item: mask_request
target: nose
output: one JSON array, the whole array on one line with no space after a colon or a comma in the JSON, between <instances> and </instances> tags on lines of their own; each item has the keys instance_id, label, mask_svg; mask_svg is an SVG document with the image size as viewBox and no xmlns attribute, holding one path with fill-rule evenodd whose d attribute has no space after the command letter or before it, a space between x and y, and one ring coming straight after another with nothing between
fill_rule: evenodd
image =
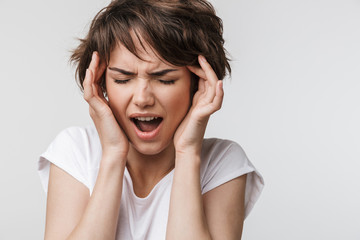
<instances>
[{"instance_id":1,"label":"nose","mask_svg":"<svg viewBox=\"0 0 360 240\"><path fill-rule=\"evenodd\" d=\"M151 106L153 106L155 102L154 95L150 85L148 81L139 81L139 84L136 85L134 90L133 99L133 103L140 108L145 108Z\"/></svg>"}]
</instances>

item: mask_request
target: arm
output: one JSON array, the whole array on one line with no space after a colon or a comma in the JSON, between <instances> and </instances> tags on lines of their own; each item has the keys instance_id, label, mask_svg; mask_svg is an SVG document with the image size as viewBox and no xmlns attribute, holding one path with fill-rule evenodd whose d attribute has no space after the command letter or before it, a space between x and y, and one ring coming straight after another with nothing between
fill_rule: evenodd
<instances>
[{"instance_id":1,"label":"arm","mask_svg":"<svg viewBox=\"0 0 360 240\"><path fill-rule=\"evenodd\" d=\"M84 88L84 98L89 104L89 110L99 135L102 147L102 157L98 175L91 198L87 188L65 172L54 165L51 164L49 186L48 191L47 214L45 234L45 239L99 239L103 240L115 238L122 190L123 177L128 149L128 140L120 128L98 85L98 81L105 70L105 66L99 64L99 59L96 53L94 53L83 84Z\"/></svg>"},{"instance_id":2,"label":"arm","mask_svg":"<svg viewBox=\"0 0 360 240\"><path fill-rule=\"evenodd\" d=\"M201 196L199 168L194 164L190 163L191 161L196 162L194 158L186 158L189 160L187 165L183 164L187 159L177 159L182 161L181 169L179 164L175 169L173 184L173 191L171 197L171 202L172 206L170 207L172 216L168 217L174 219L173 225L174 229L171 229L175 235L166 239L190 239L237 240L241 239L244 216L244 202L246 179L246 175L239 177L219 186Z\"/></svg>"},{"instance_id":3,"label":"arm","mask_svg":"<svg viewBox=\"0 0 360 240\"><path fill-rule=\"evenodd\" d=\"M58 239L114 239L116 231L122 188L123 167L119 164L108 164L106 167L103 163L111 159L106 156L102 157L102 163L92 196L90 198L88 189L84 185L55 165L51 165L48 193L46 218L45 239L49 239L53 240Z\"/></svg>"},{"instance_id":4,"label":"arm","mask_svg":"<svg viewBox=\"0 0 360 240\"><path fill-rule=\"evenodd\" d=\"M213 239L240 240L241 238L245 211L244 209L246 178L247 175L243 175L239 177L219 186L203 195L203 199L204 209L210 233Z\"/></svg>"},{"instance_id":5,"label":"arm","mask_svg":"<svg viewBox=\"0 0 360 240\"><path fill-rule=\"evenodd\" d=\"M200 158L198 157L182 155L177 155L175 166L172 189L170 201L170 206L166 240L185 239L196 239L200 240L211 239L209 229L206 220L200 186Z\"/></svg>"},{"instance_id":6,"label":"arm","mask_svg":"<svg viewBox=\"0 0 360 240\"><path fill-rule=\"evenodd\" d=\"M170 202L170 206L166 240L183 239L240 239L243 217L243 202L245 185L244 178L240 178L229 182L222 185L202 196L200 182L200 159L201 147L207 123L210 115L221 108L223 96L222 81L218 80L216 75L210 65L203 57L199 56L199 61L201 68L189 67L189 70L200 76L198 92L194 95L192 107L187 115L177 130L174 137L174 143L176 151L175 168ZM231 221L236 221L228 226L226 224ZM229 214L233 209L236 213Z\"/></svg>"}]
</instances>

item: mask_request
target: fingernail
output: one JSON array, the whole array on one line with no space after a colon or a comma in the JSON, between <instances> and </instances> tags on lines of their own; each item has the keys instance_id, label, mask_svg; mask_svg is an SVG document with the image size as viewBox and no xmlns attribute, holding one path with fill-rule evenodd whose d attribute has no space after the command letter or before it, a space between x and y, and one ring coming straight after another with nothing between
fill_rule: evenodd
<instances>
[{"instance_id":1,"label":"fingernail","mask_svg":"<svg viewBox=\"0 0 360 240\"><path fill-rule=\"evenodd\" d=\"M200 55L199 57L200 61L204 62L205 63L206 62L206 58L204 56Z\"/></svg>"}]
</instances>

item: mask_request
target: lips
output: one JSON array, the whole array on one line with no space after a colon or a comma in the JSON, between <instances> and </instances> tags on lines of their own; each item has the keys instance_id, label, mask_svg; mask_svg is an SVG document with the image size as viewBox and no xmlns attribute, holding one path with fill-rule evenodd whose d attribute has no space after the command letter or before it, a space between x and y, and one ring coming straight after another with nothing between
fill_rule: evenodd
<instances>
[{"instance_id":1,"label":"lips","mask_svg":"<svg viewBox=\"0 0 360 240\"><path fill-rule=\"evenodd\" d=\"M150 115L146 114L148 115L134 115L130 116L130 118L133 123L134 128L137 135L140 139L145 140L151 140L155 138L158 135L162 125L163 119L162 117L154 115Z\"/></svg>"}]
</instances>

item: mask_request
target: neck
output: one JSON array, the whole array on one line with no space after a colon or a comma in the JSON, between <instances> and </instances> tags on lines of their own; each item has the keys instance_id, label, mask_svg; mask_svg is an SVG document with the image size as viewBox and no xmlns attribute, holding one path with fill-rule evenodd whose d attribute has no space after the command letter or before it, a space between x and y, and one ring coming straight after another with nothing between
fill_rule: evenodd
<instances>
[{"instance_id":1,"label":"neck","mask_svg":"<svg viewBox=\"0 0 360 240\"><path fill-rule=\"evenodd\" d=\"M146 194L150 190L166 175L174 168L175 164L175 149L172 143L171 145L158 154L152 155L145 155L137 151L134 147L130 145L128 156L127 164L126 165L132 179L135 188L142 192ZM138 195L144 195L143 193ZM138 189L145 188L142 190Z\"/></svg>"}]
</instances>

